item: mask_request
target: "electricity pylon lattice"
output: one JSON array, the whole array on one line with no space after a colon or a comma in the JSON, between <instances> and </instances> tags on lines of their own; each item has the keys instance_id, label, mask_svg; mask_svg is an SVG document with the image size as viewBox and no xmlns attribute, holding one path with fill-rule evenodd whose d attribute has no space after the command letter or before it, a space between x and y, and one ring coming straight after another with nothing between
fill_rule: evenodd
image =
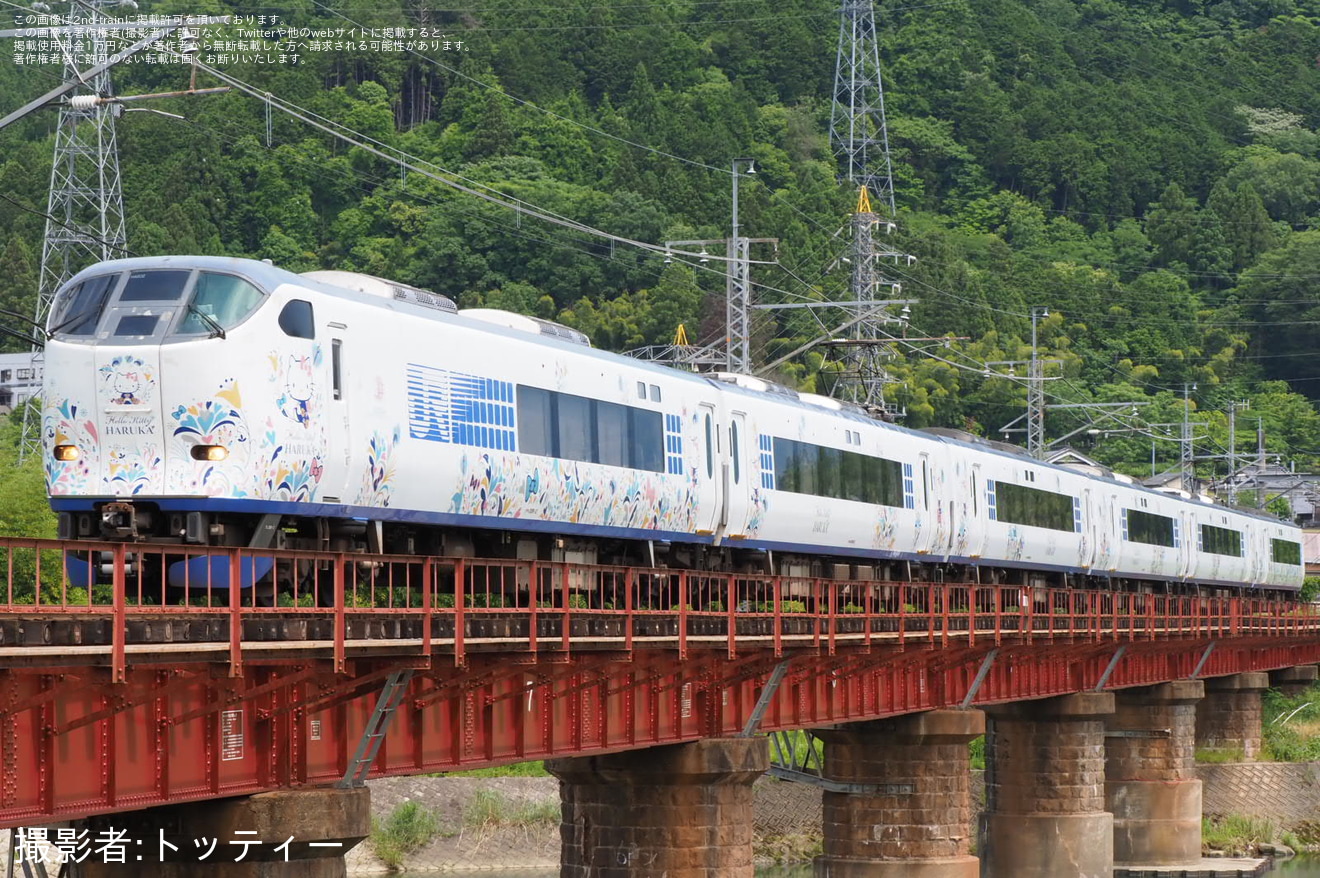
<instances>
[{"instance_id":1,"label":"electricity pylon lattice","mask_svg":"<svg viewBox=\"0 0 1320 878\"><path fill-rule=\"evenodd\" d=\"M38 290L33 319L36 324L45 325L54 295L62 284L89 264L127 255L124 213L113 105L97 101L112 96L111 78L108 68L84 80L77 64L81 61L88 68L103 64L110 56L106 31L98 27L102 19L98 0L71 0L69 21L87 25L85 31L54 38L68 41L63 47L65 82L82 82L60 106L53 158ZM24 410L20 456L35 452L40 440L39 422L28 405ZM33 370L43 367L40 346L33 350Z\"/></svg>"},{"instance_id":2,"label":"electricity pylon lattice","mask_svg":"<svg viewBox=\"0 0 1320 878\"><path fill-rule=\"evenodd\" d=\"M871 0L841 0L834 98L829 136L843 177L858 189L858 202L852 218L851 297L860 318L843 348L840 395L883 417L892 418L902 413L884 402L884 387L893 381L884 364L894 356L893 335L884 329L885 324L905 325L909 309L906 303L900 316L876 306L883 299L898 299L902 285L887 276L880 266L885 261L910 264L914 259L883 244L884 239L895 231L895 202L875 17ZM846 340L835 340L836 348Z\"/></svg>"},{"instance_id":3,"label":"electricity pylon lattice","mask_svg":"<svg viewBox=\"0 0 1320 878\"><path fill-rule=\"evenodd\" d=\"M859 188L865 187L893 217L895 209L894 195L874 11L871 0L841 0L841 20L836 61L835 87L830 127L830 140L836 156L843 167L843 177Z\"/></svg>"}]
</instances>

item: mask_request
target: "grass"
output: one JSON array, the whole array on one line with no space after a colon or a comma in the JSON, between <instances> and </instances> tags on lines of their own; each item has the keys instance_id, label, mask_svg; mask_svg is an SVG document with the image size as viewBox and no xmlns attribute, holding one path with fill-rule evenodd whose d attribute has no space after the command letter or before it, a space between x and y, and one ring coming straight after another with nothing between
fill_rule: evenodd
<instances>
[{"instance_id":1,"label":"grass","mask_svg":"<svg viewBox=\"0 0 1320 878\"><path fill-rule=\"evenodd\" d=\"M397 806L385 820L374 820L370 840L377 857L392 869L401 869L406 855L424 846L432 840L440 831L439 821L433 813L417 803L410 801Z\"/></svg>"},{"instance_id":2,"label":"grass","mask_svg":"<svg viewBox=\"0 0 1320 878\"><path fill-rule=\"evenodd\" d=\"M1252 853L1258 844L1272 841L1277 833L1273 823L1265 819L1235 815L1231 815L1220 818L1204 817L1202 821L1202 849L1223 851L1236 855L1246 855Z\"/></svg>"},{"instance_id":3,"label":"grass","mask_svg":"<svg viewBox=\"0 0 1320 878\"><path fill-rule=\"evenodd\" d=\"M1300 762L1320 760L1320 685L1313 685L1299 696L1287 697L1274 690L1265 693L1263 708L1263 748L1268 759L1284 762Z\"/></svg>"},{"instance_id":4,"label":"grass","mask_svg":"<svg viewBox=\"0 0 1320 878\"><path fill-rule=\"evenodd\" d=\"M1244 761L1245 757L1244 751L1240 748L1198 748L1195 752L1195 762L1199 764L1214 764L1237 763Z\"/></svg>"},{"instance_id":5,"label":"grass","mask_svg":"<svg viewBox=\"0 0 1320 878\"><path fill-rule=\"evenodd\" d=\"M558 824L560 817L560 804L553 800L513 800L497 792L489 790L477 790L463 807L462 822L465 829L489 829L511 827L531 828L540 825Z\"/></svg>"},{"instance_id":6,"label":"grass","mask_svg":"<svg viewBox=\"0 0 1320 878\"><path fill-rule=\"evenodd\" d=\"M530 761L507 765L442 773L435 776L493 778L494 777L550 777L549 773L545 769L543 761Z\"/></svg>"},{"instance_id":7,"label":"grass","mask_svg":"<svg viewBox=\"0 0 1320 878\"><path fill-rule=\"evenodd\" d=\"M986 740L984 734L974 739L969 743L969 750L970 766L972 770L984 770L986 767Z\"/></svg>"}]
</instances>

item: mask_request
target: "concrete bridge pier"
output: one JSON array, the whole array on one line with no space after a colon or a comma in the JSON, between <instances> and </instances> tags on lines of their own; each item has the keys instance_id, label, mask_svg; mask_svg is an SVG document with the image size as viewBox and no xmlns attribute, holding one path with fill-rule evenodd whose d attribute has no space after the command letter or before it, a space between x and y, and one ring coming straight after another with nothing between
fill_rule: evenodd
<instances>
[{"instance_id":1,"label":"concrete bridge pier","mask_svg":"<svg viewBox=\"0 0 1320 878\"><path fill-rule=\"evenodd\" d=\"M1205 697L1196 707L1196 748L1238 754L1243 761L1256 761L1260 754L1262 743L1262 692L1269 687L1269 675L1264 672L1245 672L1238 674L1206 679L1205 684Z\"/></svg>"},{"instance_id":2,"label":"concrete bridge pier","mask_svg":"<svg viewBox=\"0 0 1320 878\"><path fill-rule=\"evenodd\" d=\"M814 733L825 741L824 775L830 780L881 787L873 792L825 792L823 796L824 853L813 864L816 878L977 878L980 861L970 854L972 808L970 798L969 741L985 732L985 716L980 710L938 710L877 721L847 725L834 730Z\"/></svg>"},{"instance_id":3,"label":"concrete bridge pier","mask_svg":"<svg viewBox=\"0 0 1320 878\"><path fill-rule=\"evenodd\" d=\"M91 819L88 838L95 840L106 830L125 831L125 863L104 862L104 856L95 853L82 863L78 873L86 878L125 876L154 878L346 878L345 854L371 832L370 791L364 787L349 789L324 788L268 792L242 797L159 807ZM217 843L208 851L210 839Z\"/></svg>"},{"instance_id":4,"label":"concrete bridge pier","mask_svg":"<svg viewBox=\"0 0 1320 878\"><path fill-rule=\"evenodd\" d=\"M980 852L983 878L1110 878L1113 864L1113 815L1105 810L1105 717L1116 709L1114 694L1107 692L1085 692L1065 696L988 707L986 792L988 809L982 814Z\"/></svg>"},{"instance_id":5,"label":"concrete bridge pier","mask_svg":"<svg viewBox=\"0 0 1320 878\"><path fill-rule=\"evenodd\" d=\"M1311 685L1315 683L1320 675L1320 668L1316 665L1300 665L1289 668L1284 668L1269 672L1270 684L1284 695L1290 697L1295 697L1304 693Z\"/></svg>"},{"instance_id":6,"label":"concrete bridge pier","mask_svg":"<svg viewBox=\"0 0 1320 878\"><path fill-rule=\"evenodd\" d=\"M1116 691L1116 713L1107 721L1105 802L1114 819L1114 864L1133 866L1171 866L1199 864L1201 857L1202 782L1195 775L1195 742L1196 706L1205 693L1202 680L1182 680L1154 686Z\"/></svg>"},{"instance_id":7,"label":"concrete bridge pier","mask_svg":"<svg viewBox=\"0 0 1320 878\"><path fill-rule=\"evenodd\" d=\"M561 781L561 878L750 878L753 874L753 782L769 768L768 743L764 737L713 739L606 755L547 760L546 769Z\"/></svg>"}]
</instances>

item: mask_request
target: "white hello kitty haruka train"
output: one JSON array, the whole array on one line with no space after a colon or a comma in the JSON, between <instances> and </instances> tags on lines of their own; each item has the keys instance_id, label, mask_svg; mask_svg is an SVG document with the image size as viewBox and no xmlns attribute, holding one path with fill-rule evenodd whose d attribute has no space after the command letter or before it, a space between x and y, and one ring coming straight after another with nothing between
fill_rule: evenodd
<instances>
[{"instance_id":1,"label":"white hello kitty haruka train","mask_svg":"<svg viewBox=\"0 0 1320 878\"><path fill-rule=\"evenodd\" d=\"M44 449L51 501L65 538L395 553L456 554L859 577L908 577L1131 587L1202 586L1296 590L1303 579L1300 532L1291 524L1180 494L1148 490L1125 479L1049 465L986 443L902 429L835 402L742 376L692 374L594 350L580 333L552 323L494 310L460 310L440 295L364 275L333 271L294 274L256 260L170 255L105 262L84 270L61 289L53 305L45 354Z\"/></svg>"}]
</instances>

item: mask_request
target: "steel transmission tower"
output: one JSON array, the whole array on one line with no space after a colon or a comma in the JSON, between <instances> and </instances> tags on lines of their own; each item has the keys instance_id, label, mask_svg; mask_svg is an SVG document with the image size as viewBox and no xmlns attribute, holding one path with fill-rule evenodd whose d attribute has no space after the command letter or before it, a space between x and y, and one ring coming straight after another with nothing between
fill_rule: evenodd
<instances>
[{"instance_id":1,"label":"steel transmission tower","mask_svg":"<svg viewBox=\"0 0 1320 878\"><path fill-rule=\"evenodd\" d=\"M84 82L60 108L50 183L46 228L42 251L39 293L34 317L39 324L45 321L53 295L62 283L90 263L125 255L126 247L124 212L115 129L115 105L96 101L112 94L111 77L107 68ZM103 3L72 0L70 19L88 25L82 38L87 40L88 52L80 57L91 66L106 61L109 56L107 31L96 26L101 23ZM64 80L71 81L81 79L74 51L65 51Z\"/></svg>"},{"instance_id":2,"label":"steel transmission tower","mask_svg":"<svg viewBox=\"0 0 1320 878\"><path fill-rule=\"evenodd\" d=\"M84 80L78 62L89 68L104 64L109 59L108 36L102 24L101 9L108 6L136 8L135 2L104 3L97 0L71 0L69 22L87 26L81 32L68 35L64 51L64 81L81 83L60 106L54 150L34 322L44 327L54 294L64 282L90 263L127 255L124 212L115 129L115 106L97 100L112 96L109 67ZM24 410L20 456L36 451L40 438L40 418L29 404ZM42 353L39 346L33 350L33 374L42 367Z\"/></svg>"},{"instance_id":3,"label":"steel transmission tower","mask_svg":"<svg viewBox=\"0 0 1320 878\"><path fill-rule=\"evenodd\" d=\"M835 92L831 118L830 137L836 156L844 167L843 176L857 187L864 187L892 216L895 211L893 186L874 11L871 0L841 0L841 20L836 61Z\"/></svg>"},{"instance_id":4,"label":"steel transmission tower","mask_svg":"<svg viewBox=\"0 0 1320 878\"><path fill-rule=\"evenodd\" d=\"M883 244L882 237L894 233L895 203L875 18L871 0L842 0L830 138L844 178L858 189L857 206L852 218L851 293L858 315L868 314L856 324L845 361L846 397L880 414L890 416L898 414L885 405L883 387L891 381L883 362L894 353L887 340L893 336L882 328L887 324L906 325L907 306L898 317L884 310L882 299L898 299L902 285L886 276L881 263L910 263L916 260ZM889 295L878 294L883 287Z\"/></svg>"}]
</instances>

